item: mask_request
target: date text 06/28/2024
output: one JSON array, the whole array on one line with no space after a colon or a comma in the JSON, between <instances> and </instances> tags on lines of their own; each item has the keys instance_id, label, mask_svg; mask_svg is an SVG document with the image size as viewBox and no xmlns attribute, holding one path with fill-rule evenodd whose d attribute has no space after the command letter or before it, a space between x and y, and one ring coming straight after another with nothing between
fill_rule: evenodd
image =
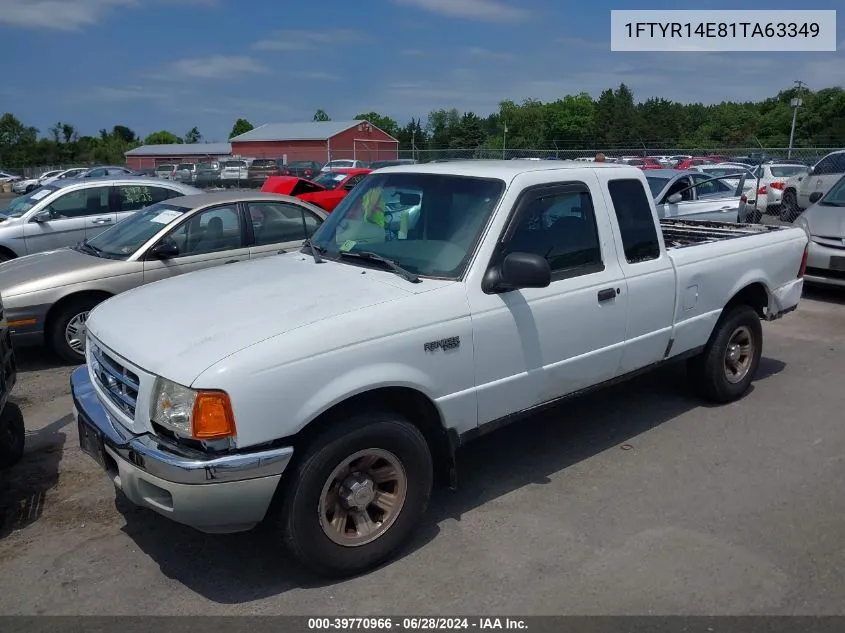
<instances>
[{"instance_id":1,"label":"date text 06/28/2024","mask_svg":"<svg viewBox=\"0 0 845 633\"><path fill-rule=\"evenodd\" d=\"M679 10L612 10L611 15L611 51L669 51L676 52L779 51L794 52L813 51L817 52L837 51L836 10L804 11L785 10L769 11L727 10L723 11ZM762 14L766 20L759 20Z\"/></svg>"},{"instance_id":2,"label":"date text 06/28/2024","mask_svg":"<svg viewBox=\"0 0 845 633\"><path fill-rule=\"evenodd\" d=\"M313 631L323 630L328 631L415 631L456 630L520 630L524 631L528 628L525 620L519 618L499 617L376 617L369 618L353 617L340 617L320 618L308 618L308 630Z\"/></svg>"}]
</instances>

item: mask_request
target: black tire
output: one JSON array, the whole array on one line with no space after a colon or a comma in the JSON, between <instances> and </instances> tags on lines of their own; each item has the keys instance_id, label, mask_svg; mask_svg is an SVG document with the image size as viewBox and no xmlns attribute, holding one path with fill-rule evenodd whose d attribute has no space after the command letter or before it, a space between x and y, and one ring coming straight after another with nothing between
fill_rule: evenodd
<instances>
[{"instance_id":1,"label":"black tire","mask_svg":"<svg viewBox=\"0 0 845 633\"><path fill-rule=\"evenodd\" d=\"M23 416L21 410L16 404L7 402L0 416L0 469L6 469L15 465L23 457L25 442L25 429Z\"/></svg>"},{"instance_id":2,"label":"black tire","mask_svg":"<svg viewBox=\"0 0 845 633\"><path fill-rule=\"evenodd\" d=\"M278 492L279 496L267 525L281 534L290 553L305 566L323 576L337 578L355 575L373 568L384 562L407 541L427 508L433 481L433 467L430 449L423 435L413 424L393 413L371 411L356 416L332 426L313 440L285 476ZM321 523L321 499L323 491L336 467L358 452L374 449L388 451L402 466L406 482L404 501L391 524L373 541L355 546L344 546L329 538Z\"/></svg>"},{"instance_id":3,"label":"black tire","mask_svg":"<svg viewBox=\"0 0 845 633\"><path fill-rule=\"evenodd\" d=\"M727 403L741 398L747 393L757 371L762 351L762 328L759 315L753 308L747 305L738 305L726 310L720 318L703 352L688 361L688 374L693 387L703 398L716 403ZM729 345L741 340L747 333L751 347L748 351L748 364L740 376L735 381L728 378L728 362Z\"/></svg>"},{"instance_id":4,"label":"black tire","mask_svg":"<svg viewBox=\"0 0 845 633\"><path fill-rule=\"evenodd\" d=\"M800 210L797 204L797 199L796 194L792 189L784 191L782 198L781 207L779 219L782 221L792 223L800 214Z\"/></svg>"},{"instance_id":5,"label":"black tire","mask_svg":"<svg viewBox=\"0 0 845 633\"><path fill-rule=\"evenodd\" d=\"M65 334L68 324L78 315L88 312L105 299L83 298L67 304L52 318L47 334L49 345L58 356L69 363L78 364L83 364L85 360L84 352L79 352L72 347L66 339Z\"/></svg>"}]
</instances>

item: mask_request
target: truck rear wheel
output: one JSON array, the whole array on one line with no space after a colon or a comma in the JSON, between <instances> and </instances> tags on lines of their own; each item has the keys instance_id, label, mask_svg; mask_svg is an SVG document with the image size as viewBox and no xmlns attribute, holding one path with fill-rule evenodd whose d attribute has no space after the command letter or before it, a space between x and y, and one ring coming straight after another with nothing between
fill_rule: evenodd
<instances>
[{"instance_id":1,"label":"truck rear wheel","mask_svg":"<svg viewBox=\"0 0 845 633\"><path fill-rule=\"evenodd\" d=\"M311 443L284 481L274 523L280 528L286 545L291 553L306 566L325 576L342 577L361 573L382 563L406 542L427 507L433 480L433 463L428 445L422 434L413 424L393 413L370 412L356 416L328 429Z\"/></svg>"},{"instance_id":2,"label":"truck rear wheel","mask_svg":"<svg viewBox=\"0 0 845 633\"><path fill-rule=\"evenodd\" d=\"M704 351L688 362L688 372L693 386L704 398L717 403L727 403L738 399L746 394L757 371L762 351L762 328L759 316L753 308L747 305L737 305L727 310L720 319Z\"/></svg>"},{"instance_id":3,"label":"truck rear wheel","mask_svg":"<svg viewBox=\"0 0 845 633\"><path fill-rule=\"evenodd\" d=\"M25 442L25 427L22 413L17 404L7 402L0 416L0 469L7 469L16 464L23 457Z\"/></svg>"}]
</instances>

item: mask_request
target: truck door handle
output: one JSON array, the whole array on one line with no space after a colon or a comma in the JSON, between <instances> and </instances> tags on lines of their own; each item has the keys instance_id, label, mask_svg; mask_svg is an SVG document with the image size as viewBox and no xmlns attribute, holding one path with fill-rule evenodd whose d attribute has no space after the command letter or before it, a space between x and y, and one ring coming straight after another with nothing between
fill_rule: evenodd
<instances>
[{"instance_id":1,"label":"truck door handle","mask_svg":"<svg viewBox=\"0 0 845 633\"><path fill-rule=\"evenodd\" d=\"M106 224L112 222L111 218L97 218L92 221L93 224Z\"/></svg>"},{"instance_id":2,"label":"truck door handle","mask_svg":"<svg viewBox=\"0 0 845 633\"><path fill-rule=\"evenodd\" d=\"M613 288L609 288L598 291L598 301L600 302L607 301L613 299L617 296L617 290Z\"/></svg>"}]
</instances>

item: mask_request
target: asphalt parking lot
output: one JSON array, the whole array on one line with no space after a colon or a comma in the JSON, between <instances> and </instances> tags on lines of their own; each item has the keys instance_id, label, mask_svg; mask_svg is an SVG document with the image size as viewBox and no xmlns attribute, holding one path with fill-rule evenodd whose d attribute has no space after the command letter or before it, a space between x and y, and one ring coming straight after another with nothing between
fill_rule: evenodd
<instances>
[{"instance_id":1,"label":"asphalt parking lot","mask_svg":"<svg viewBox=\"0 0 845 633\"><path fill-rule=\"evenodd\" d=\"M845 339L845 291L809 289L797 312L766 326L763 359L753 391L742 401L723 407L704 406L689 393L683 373L676 365L572 402L482 438L459 453L460 490L438 492L413 544L397 560L365 576L329 584L299 569L283 555L274 535L261 532L211 537L174 524L151 512L131 507L96 465L80 452L67 384L72 369L39 349L18 350L19 376L12 398L22 407L28 430L26 456L13 470L0 474L0 614L175 614L185 615L262 614L365 615L388 614L702 614L845 615L845 497L838 486L845 477L845 391L841 388Z\"/></svg>"},{"instance_id":2,"label":"asphalt parking lot","mask_svg":"<svg viewBox=\"0 0 845 633\"><path fill-rule=\"evenodd\" d=\"M845 349L845 293L815 291L803 301L798 312L765 327L764 359L753 391L744 400L722 408L705 407L689 395L682 373L672 366L598 394L585 397L481 439L459 454L460 490L438 492L413 545L394 562L363 577L329 585L299 570L279 552L272 535L260 532L210 537L130 506L79 447L68 391L69 368L32 349L19 352L20 374L14 397L24 410L28 431L26 457L0 483L3 509L0 530L0 612L7 614L632 614L843 614L845 589L845 498L839 485L845 476L845 430L843 426L842 354Z\"/></svg>"}]
</instances>

